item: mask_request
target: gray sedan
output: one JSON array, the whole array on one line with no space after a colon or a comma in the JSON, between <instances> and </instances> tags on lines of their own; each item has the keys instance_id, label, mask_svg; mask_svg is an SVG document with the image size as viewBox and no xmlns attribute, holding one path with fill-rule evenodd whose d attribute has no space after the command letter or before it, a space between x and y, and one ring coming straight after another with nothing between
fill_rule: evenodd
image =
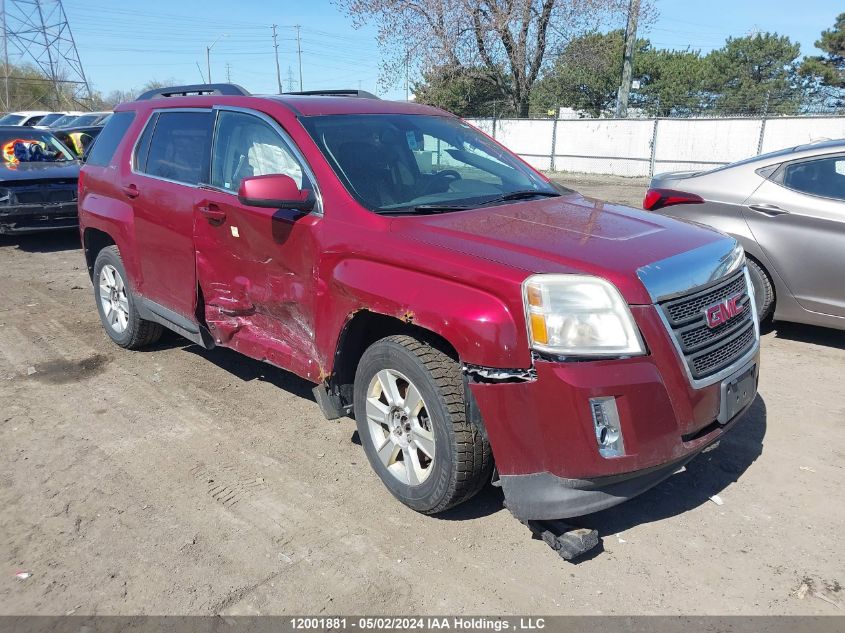
<instances>
[{"instance_id":1,"label":"gray sedan","mask_svg":"<svg viewBox=\"0 0 845 633\"><path fill-rule=\"evenodd\" d=\"M798 146L745 160L704 172L676 172L657 175L652 180L643 205L649 211L710 225L736 238L746 250L759 320L774 319L845 329L845 139Z\"/></svg>"}]
</instances>

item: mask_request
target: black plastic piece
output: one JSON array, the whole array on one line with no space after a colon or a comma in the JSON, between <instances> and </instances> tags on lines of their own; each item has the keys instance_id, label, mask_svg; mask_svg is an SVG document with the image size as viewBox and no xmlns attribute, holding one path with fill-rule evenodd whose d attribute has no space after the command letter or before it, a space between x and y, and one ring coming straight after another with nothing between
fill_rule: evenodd
<instances>
[{"instance_id":1,"label":"black plastic piece","mask_svg":"<svg viewBox=\"0 0 845 633\"><path fill-rule=\"evenodd\" d=\"M153 89L145 92L136 98L136 101L140 101L163 97L215 95L234 96L249 96L250 94L246 89L236 84L222 83L215 83L211 84L198 84L166 87Z\"/></svg>"},{"instance_id":2,"label":"black plastic piece","mask_svg":"<svg viewBox=\"0 0 845 633\"><path fill-rule=\"evenodd\" d=\"M557 520L549 521L527 521L526 524L535 536L543 541L560 555L564 560L571 561L584 555L599 545L598 530L586 528L579 528Z\"/></svg>"},{"instance_id":3,"label":"black plastic piece","mask_svg":"<svg viewBox=\"0 0 845 633\"><path fill-rule=\"evenodd\" d=\"M325 384L320 384L311 389L314 397L324 416L328 420L334 420L339 419L349 414L349 407L344 406L339 394L329 392Z\"/></svg>"},{"instance_id":4,"label":"black plastic piece","mask_svg":"<svg viewBox=\"0 0 845 633\"><path fill-rule=\"evenodd\" d=\"M293 92L284 93L284 95L311 96L341 96L371 99L379 99L379 97L368 92L360 90L350 90L338 89L336 90L317 90Z\"/></svg>"}]
</instances>

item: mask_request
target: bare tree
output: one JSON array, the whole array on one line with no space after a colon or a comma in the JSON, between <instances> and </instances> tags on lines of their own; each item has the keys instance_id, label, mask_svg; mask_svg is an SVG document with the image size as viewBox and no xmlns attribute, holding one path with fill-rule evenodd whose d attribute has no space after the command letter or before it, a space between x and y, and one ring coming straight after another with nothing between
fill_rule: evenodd
<instances>
[{"instance_id":1,"label":"bare tree","mask_svg":"<svg viewBox=\"0 0 845 633\"><path fill-rule=\"evenodd\" d=\"M528 116L530 94L548 60L555 55L575 36L619 21L627 8L627 0L335 0L359 25L372 21L378 26L379 40L389 54L382 67L388 76L396 76L408 61L422 71L445 66L461 69L480 69L485 80L495 85L519 116Z\"/></svg>"}]
</instances>

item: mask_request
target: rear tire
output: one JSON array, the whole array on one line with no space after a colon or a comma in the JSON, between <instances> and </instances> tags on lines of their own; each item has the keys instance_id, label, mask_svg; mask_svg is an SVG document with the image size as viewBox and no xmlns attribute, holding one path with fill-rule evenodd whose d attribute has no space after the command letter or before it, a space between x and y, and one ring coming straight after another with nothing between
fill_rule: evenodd
<instances>
[{"instance_id":1,"label":"rear tire","mask_svg":"<svg viewBox=\"0 0 845 633\"><path fill-rule=\"evenodd\" d=\"M768 274L755 260L748 258L747 262L749 273L755 293L755 303L759 320L762 323L770 321L774 313L775 297L773 285Z\"/></svg>"},{"instance_id":2,"label":"rear tire","mask_svg":"<svg viewBox=\"0 0 845 633\"><path fill-rule=\"evenodd\" d=\"M127 349L139 349L150 345L158 341L164 329L160 324L142 319L138 313L135 296L132 290L117 246L112 245L102 249L98 254L94 264L93 277L95 300L103 327L111 339L118 345Z\"/></svg>"},{"instance_id":3,"label":"rear tire","mask_svg":"<svg viewBox=\"0 0 845 633\"><path fill-rule=\"evenodd\" d=\"M463 379L459 363L430 345L410 336L395 335L379 340L367 349L359 362L354 383L354 412L360 439L372 467L392 494L408 507L425 514L439 513L473 497L491 477L493 464L490 446L481 430L467 420Z\"/></svg>"}]
</instances>

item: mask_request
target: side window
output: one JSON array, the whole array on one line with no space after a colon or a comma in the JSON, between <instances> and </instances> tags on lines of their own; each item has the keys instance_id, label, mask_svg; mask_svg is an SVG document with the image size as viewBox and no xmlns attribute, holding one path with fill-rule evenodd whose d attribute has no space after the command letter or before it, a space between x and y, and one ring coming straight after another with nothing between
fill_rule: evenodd
<instances>
[{"instance_id":1,"label":"side window","mask_svg":"<svg viewBox=\"0 0 845 633\"><path fill-rule=\"evenodd\" d=\"M102 130L91 147L85 160L86 164L100 166L108 166L125 134L135 117L135 112L125 111L114 114Z\"/></svg>"},{"instance_id":2,"label":"side window","mask_svg":"<svg viewBox=\"0 0 845 633\"><path fill-rule=\"evenodd\" d=\"M258 117L243 113L222 110L219 114L213 156L210 184L215 187L236 193L242 180L247 177L271 174L284 174L290 176L301 189L312 188L300 164L282 137L269 124Z\"/></svg>"},{"instance_id":3,"label":"side window","mask_svg":"<svg viewBox=\"0 0 845 633\"><path fill-rule=\"evenodd\" d=\"M823 159L799 162L784 165L781 181L785 187L807 194L841 200L845 200L845 156L840 155Z\"/></svg>"},{"instance_id":4,"label":"side window","mask_svg":"<svg viewBox=\"0 0 845 633\"><path fill-rule=\"evenodd\" d=\"M147 123L135 147L133 157L133 168L137 171L142 172L146 171L147 159L149 151L150 141L158 119L158 113L153 113Z\"/></svg>"},{"instance_id":5,"label":"side window","mask_svg":"<svg viewBox=\"0 0 845 633\"><path fill-rule=\"evenodd\" d=\"M160 113L150 141L145 167L142 171L148 175L193 185L205 180L207 176L212 132L212 111L188 111L182 112L170 111Z\"/></svg>"}]
</instances>

